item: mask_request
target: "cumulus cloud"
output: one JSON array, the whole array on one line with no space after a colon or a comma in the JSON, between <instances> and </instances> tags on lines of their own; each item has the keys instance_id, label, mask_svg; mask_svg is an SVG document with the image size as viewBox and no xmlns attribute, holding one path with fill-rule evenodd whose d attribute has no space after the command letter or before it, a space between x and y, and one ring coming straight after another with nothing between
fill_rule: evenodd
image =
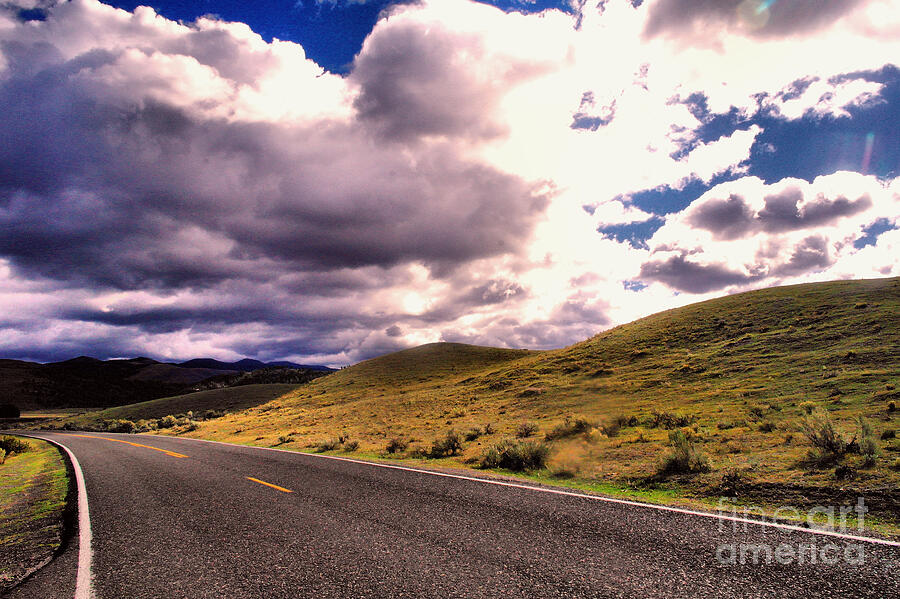
<instances>
[{"instance_id":1,"label":"cumulus cloud","mask_svg":"<svg viewBox=\"0 0 900 599\"><path fill-rule=\"evenodd\" d=\"M896 183L884 183L873 177L844 172L818 178L812 183L789 179L770 186L755 178L749 177L716 186L682 211L667 217L666 223L648 242L652 256L641 265L639 279L664 283L674 289L691 293L701 293L758 283L775 284L789 277L810 276L825 272L837 262L858 253L860 249L854 243L870 224L889 215L896 221L899 196L891 189ZM859 197L852 200L847 197L851 192ZM723 262L721 256L729 256L728 262Z\"/></svg>"},{"instance_id":2,"label":"cumulus cloud","mask_svg":"<svg viewBox=\"0 0 900 599\"><path fill-rule=\"evenodd\" d=\"M734 2L649 1L638 7L626 0L584 6L579 19L555 10L527 15L460 0L434 0L395 7L383 15L343 78L324 71L296 43L263 40L245 25L206 17L187 25L166 20L145 6L128 13L91 0L60 3L20 0L0 7L0 226L0 353L46 359L74 354L286 358L338 364L437 339L548 349L577 341L611 325L687 301L679 292L707 294L811 277L896 273L896 237L890 230L858 249L854 243L871 223L897 220L897 183L843 172L816 180L765 181L747 175L764 128L758 124L714 130L722 114L739 119L764 113L788 122L812 113L823 118L852 118L854 109L882 102L885 85L857 73L886 65L900 48L887 17L876 17L892 0L824 4L814 16L803 1L769 3L767 22L753 30L739 24ZM645 190L684 190L697 181L713 189L663 212L628 202ZM666 221L652 237L634 246L602 236L598 227ZM718 47L683 43L700 30L717 39ZM20 9L39 9L44 20L23 19Z\"/></svg>"},{"instance_id":3,"label":"cumulus cloud","mask_svg":"<svg viewBox=\"0 0 900 599\"><path fill-rule=\"evenodd\" d=\"M351 78L361 89L354 102L361 120L373 124L389 139L409 140L424 136L489 138L504 134L504 129L495 119L496 103L502 89L513 83L516 77L514 65L500 72L478 73L478 65L492 64L485 55L486 51L478 36L457 33L443 29L440 25L424 30L415 22L405 22L380 29L366 40L363 50L355 63Z\"/></svg>"},{"instance_id":4,"label":"cumulus cloud","mask_svg":"<svg viewBox=\"0 0 900 599\"><path fill-rule=\"evenodd\" d=\"M685 254L681 253L662 260L649 261L641 266L640 278L663 283L680 291L685 291L691 293L703 293L731 286L748 284L760 278L759 274L750 274L731 269L727 265L720 263L699 263L688 258Z\"/></svg>"},{"instance_id":5,"label":"cumulus cloud","mask_svg":"<svg viewBox=\"0 0 900 599\"><path fill-rule=\"evenodd\" d=\"M711 31L717 33L725 28L748 35L760 37L781 37L810 32L826 26L864 4L866 0L657 0L649 4L649 16L644 34L650 38L659 35L676 36L701 40Z\"/></svg>"},{"instance_id":6,"label":"cumulus cloud","mask_svg":"<svg viewBox=\"0 0 900 599\"><path fill-rule=\"evenodd\" d=\"M748 202L741 196L733 194L724 199L713 197L694 204L686 211L685 220L691 225L711 232L715 240L729 240L739 238L755 231L773 233L796 230L830 224L839 219L862 212L872 207L872 199L866 194L852 201L842 196L829 198L821 194L807 199L800 187L787 187L779 192L764 197L762 207L755 213Z\"/></svg>"}]
</instances>

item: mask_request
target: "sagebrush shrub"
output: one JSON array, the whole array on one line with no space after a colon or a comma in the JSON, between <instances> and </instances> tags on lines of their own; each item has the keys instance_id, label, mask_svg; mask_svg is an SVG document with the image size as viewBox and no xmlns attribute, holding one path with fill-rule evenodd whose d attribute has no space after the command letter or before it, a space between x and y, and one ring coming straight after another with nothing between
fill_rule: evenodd
<instances>
[{"instance_id":1,"label":"sagebrush shrub","mask_svg":"<svg viewBox=\"0 0 900 599\"><path fill-rule=\"evenodd\" d=\"M555 427L550 431L545 434L545 439L549 441L575 436L580 434L587 435L595 428L595 424L587 419L580 417L574 418L570 417L566 417L565 421Z\"/></svg>"},{"instance_id":2,"label":"sagebrush shrub","mask_svg":"<svg viewBox=\"0 0 900 599\"><path fill-rule=\"evenodd\" d=\"M30 451L33 447L27 442L14 436L5 436L0 439L0 449L4 450L7 456L18 453L19 454Z\"/></svg>"},{"instance_id":3,"label":"sagebrush shrub","mask_svg":"<svg viewBox=\"0 0 900 599\"><path fill-rule=\"evenodd\" d=\"M800 407L806 415L810 415L814 412L817 406L816 402L807 401L800 403Z\"/></svg>"},{"instance_id":4,"label":"sagebrush shrub","mask_svg":"<svg viewBox=\"0 0 900 599\"><path fill-rule=\"evenodd\" d=\"M760 424L759 429L762 432L769 433L774 431L778 428L774 422L766 420Z\"/></svg>"},{"instance_id":5,"label":"sagebrush shrub","mask_svg":"<svg viewBox=\"0 0 900 599\"><path fill-rule=\"evenodd\" d=\"M521 438L526 438L531 436L535 434L538 430L538 424L531 422L524 422L519 424L516 430L516 437Z\"/></svg>"},{"instance_id":6,"label":"sagebrush shrub","mask_svg":"<svg viewBox=\"0 0 900 599\"><path fill-rule=\"evenodd\" d=\"M137 426L133 421L125 419L118 419L106 422L106 430L110 432L132 434L137 431Z\"/></svg>"},{"instance_id":7,"label":"sagebrush shrub","mask_svg":"<svg viewBox=\"0 0 900 599\"><path fill-rule=\"evenodd\" d=\"M157 427L160 429L172 428L178 423L177 419L171 415L167 415L162 417L157 420Z\"/></svg>"},{"instance_id":8,"label":"sagebrush shrub","mask_svg":"<svg viewBox=\"0 0 900 599\"><path fill-rule=\"evenodd\" d=\"M813 447L809 454L809 458L816 462L838 461L848 452L850 444L836 428L830 417L827 413L815 413L806 417L801 424L801 431Z\"/></svg>"},{"instance_id":9,"label":"sagebrush shrub","mask_svg":"<svg viewBox=\"0 0 900 599\"><path fill-rule=\"evenodd\" d=\"M659 473L664 475L671 474L691 474L711 471L708 459L687 436L683 429L670 431L669 436L671 451L663 460L660 466Z\"/></svg>"},{"instance_id":10,"label":"sagebrush shrub","mask_svg":"<svg viewBox=\"0 0 900 599\"><path fill-rule=\"evenodd\" d=\"M434 441L427 457L434 458L440 458L458 455L462 450L462 440L460 434L453 430L448 432L444 438Z\"/></svg>"},{"instance_id":11,"label":"sagebrush shrub","mask_svg":"<svg viewBox=\"0 0 900 599\"><path fill-rule=\"evenodd\" d=\"M390 454L400 453L406 450L408 446L408 442L404 439L397 437L390 439L386 447L386 452Z\"/></svg>"},{"instance_id":12,"label":"sagebrush shrub","mask_svg":"<svg viewBox=\"0 0 900 599\"><path fill-rule=\"evenodd\" d=\"M340 447L340 441L334 437L330 439L326 439L319 442L316 447L316 451L322 453L320 452L330 451L334 450Z\"/></svg>"},{"instance_id":13,"label":"sagebrush shrub","mask_svg":"<svg viewBox=\"0 0 900 599\"><path fill-rule=\"evenodd\" d=\"M647 423L650 428L657 428L672 429L685 427L690 425L696 420L696 416L664 411L660 411L654 410L651 415Z\"/></svg>"},{"instance_id":14,"label":"sagebrush shrub","mask_svg":"<svg viewBox=\"0 0 900 599\"><path fill-rule=\"evenodd\" d=\"M473 441L479 438L483 433L481 428L477 427L473 427L467 431L464 436L466 441Z\"/></svg>"},{"instance_id":15,"label":"sagebrush shrub","mask_svg":"<svg viewBox=\"0 0 900 599\"><path fill-rule=\"evenodd\" d=\"M534 470L544 468L550 453L550 448L547 444L536 441L515 441L507 439L492 446L483 453L480 463L481 468L503 468L514 471Z\"/></svg>"},{"instance_id":16,"label":"sagebrush shrub","mask_svg":"<svg viewBox=\"0 0 900 599\"><path fill-rule=\"evenodd\" d=\"M863 416L859 416L857 421L859 429L859 452L863 457L865 466L873 466L881 452L880 448L876 440L872 426Z\"/></svg>"}]
</instances>

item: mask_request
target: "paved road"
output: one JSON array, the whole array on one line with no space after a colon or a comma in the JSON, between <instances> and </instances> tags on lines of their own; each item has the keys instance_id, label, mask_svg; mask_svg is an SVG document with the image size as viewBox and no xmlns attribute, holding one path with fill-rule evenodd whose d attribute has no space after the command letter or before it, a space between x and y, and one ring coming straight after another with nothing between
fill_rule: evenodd
<instances>
[{"instance_id":1,"label":"paved road","mask_svg":"<svg viewBox=\"0 0 900 599\"><path fill-rule=\"evenodd\" d=\"M171 438L129 435L40 433L69 447L83 467L90 513L92 593L102 599L203 598L490 597L896 597L900 592L900 548L755 525L747 526L699 516L299 454ZM59 558L9 595L15 599L73 597L79 548L76 538ZM744 564L721 564L733 545L740 563L740 545L786 546L779 561L753 563L753 552L745 553ZM808 563L812 544L818 553L817 565L786 559L789 550L802 551Z\"/></svg>"}]
</instances>

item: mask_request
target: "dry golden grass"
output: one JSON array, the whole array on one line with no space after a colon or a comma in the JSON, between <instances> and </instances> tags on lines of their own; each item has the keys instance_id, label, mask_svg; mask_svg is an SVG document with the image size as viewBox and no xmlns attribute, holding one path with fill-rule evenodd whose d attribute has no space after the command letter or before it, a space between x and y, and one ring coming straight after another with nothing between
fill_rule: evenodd
<instances>
[{"instance_id":1,"label":"dry golden grass","mask_svg":"<svg viewBox=\"0 0 900 599\"><path fill-rule=\"evenodd\" d=\"M900 442L896 438L879 441L882 453L873 466L865 466L859 455L849 455L843 462L853 468L850 480L836 480L834 466L813 468L803 462L810 447L800 431L801 420L810 409L827 412L850 437L860 414L872 423L876 437L897 428L898 412L889 412L890 401L900 404L900 278L865 281L844 281L769 289L726 297L660 313L605 332L572 347L544 352L475 347L458 344L432 344L370 360L304 385L269 402L202 423L194 431L173 430L176 434L241 443L303 449L340 436L359 442L359 452L381 455L391 438L409 441L407 457L454 429L462 433L491 424L493 433L472 436L460 456L442 461L457 466L471 465L487 446L514 435L523 422L538 424L537 440L569 417L581 416L596 425L588 434L554 441L549 473L621 485L667 485L688 494L709 495L716 493L724 472L736 472L756 493L815 498L841 487L896 497L900 474L893 466L900 456ZM655 412L688 416L690 436L710 461L711 472L663 479L656 475L663 455L669 451L669 429L651 426ZM621 427L608 424L623 415Z\"/></svg>"}]
</instances>

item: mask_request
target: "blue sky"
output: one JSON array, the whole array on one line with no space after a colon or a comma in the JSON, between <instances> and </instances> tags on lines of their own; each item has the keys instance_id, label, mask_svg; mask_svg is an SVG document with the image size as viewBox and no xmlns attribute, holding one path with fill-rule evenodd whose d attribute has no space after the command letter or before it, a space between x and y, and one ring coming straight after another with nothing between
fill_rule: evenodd
<instances>
[{"instance_id":1,"label":"blue sky","mask_svg":"<svg viewBox=\"0 0 900 599\"><path fill-rule=\"evenodd\" d=\"M597 0L585 2L426 0L417 3L278 1L135 2L11 0L0 5L0 137L7 140L0 153L0 357L47 361L75 356L288 360L340 365L406 347L439 340L538 349L569 345L608 327L688 302L771 285L845 278L900 276L900 0L720 0Z\"/></svg>"},{"instance_id":2,"label":"blue sky","mask_svg":"<svg viewBox=\"0 0 900 599\"><path fill-rule=\"evenodd\" d=\"M347 73L366 36L370 33L383 10L400 2L373 0L364 2L340 0L329 1L305 0L255 0L251 2L238 0L162 1L155 0L147 2L105 2L111 6L131 10L141 5L150 6L167 18L190 22L203 15L214 14L226 20L246 23L266 40L277 38L301 44L309 57L326 69L334 73ZM567 3L539 0L533 2L512 0L498 2L489 0L484 3L509 11L533 13L549 9L571 11Z\"/></svg>"}]
</instances>

